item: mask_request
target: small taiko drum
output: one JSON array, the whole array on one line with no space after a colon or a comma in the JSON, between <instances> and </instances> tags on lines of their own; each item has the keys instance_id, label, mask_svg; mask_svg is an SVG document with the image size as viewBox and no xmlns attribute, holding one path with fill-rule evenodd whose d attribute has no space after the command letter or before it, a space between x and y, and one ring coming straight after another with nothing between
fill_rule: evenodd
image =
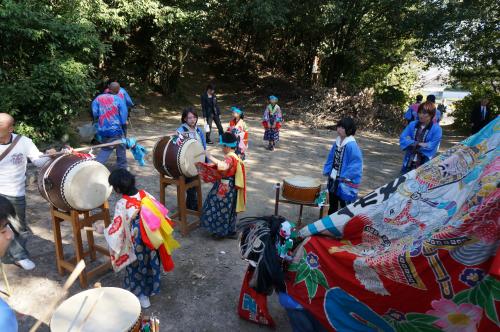
<instances>
[{"instance_id":1,"label":"small taiko drum","mask_svg":"<svg viewBox=\"0 0 500 332\"><path fill-rule=\"evenodd\" d=\"M87 290L79 293L69 298L59 305L52 317L50 323L50 330L53 332L66 332L70 331L93 332L139 332L141 328L141 308L139 300L135 295L128 291L120 288L110 287L103 287Z\"/></svg>"},{"instance_id":2,"label":"small taiko drum","mask_svg":"<svg viewBox=\"0 0 500 332\"><path fill-rule=\"evenodd\" d=\"M315 200L319 194L321 190L321 184L319 181L309 177L303 176L295 176L284 179L283 184L282 192L282 196L286 199L293 202L305 204L312 204Z\"/></svg>"},{"instance_id":3,"label":"small taiko drum","mask_svg":"<svg viewBox=\"0 0 500 332\"><path fill-rule=\"evenodd\" d=\"M96 208L102 205L108 198L111 193L112 189L108 182L108 178L110 173L106 167L100 163L94 160L80 156L70 154L58 157L43 166L38 173L38 188L42 196L55 207L64 211L74 210L83 211L88 211Z\"/></svg>"},{"instance_id":4,"label":"small taiko drum","mask_svg":"<svg viewBox=\"0 0 500 332\"><path fill-rule=\"evenodd\" d=\"M178 136L173 136L171 137L162 137L155 145L153 151L153 160L154 166L159 173L173 178L177 178L183 176L190 178L198 175L196 163L205 161L205 152L201 143L195 139L191 138L185 138L178 142Z\"/></svg>"}]
</instances>

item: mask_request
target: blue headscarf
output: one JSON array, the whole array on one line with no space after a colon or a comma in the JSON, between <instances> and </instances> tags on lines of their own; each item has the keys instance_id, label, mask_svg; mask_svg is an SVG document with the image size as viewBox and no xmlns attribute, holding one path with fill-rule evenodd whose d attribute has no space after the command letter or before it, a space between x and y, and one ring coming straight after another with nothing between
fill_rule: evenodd
<instances>
[{"instance_id":1,"label":"blue headscarf","mask_svg":"<svg viewBox=\"0 0 500 332\"><path fill-rule=\"evenodd\" d=\"M232 148L236 148L236 147L238 143L235 136L233 134L229 133L225 133L222 135L220 135L219 144L223 146L226 146Z\"/></svg>"},{"instance_id":2,"label":"blue headscarf","mask_svg":"<svg viewBox=\"0 0 500 332\"><path fill-rule=\"evenodd\" d=\"M243 111L237 107L233 106L230 108L231 112L234 112L241 115L242 113L243 115Z\"/></svg>"},{"instance_id":3,"label":"blue headscarf","mask_svg":"<svg viewBox=\"0 0 500 332\"><path fill-rule=\"evenodd\" d=\"M269 95L269 100L272 101L278 101L278 98L276 96L272 95L270 97Z\"/></svg>"}]
</instances>

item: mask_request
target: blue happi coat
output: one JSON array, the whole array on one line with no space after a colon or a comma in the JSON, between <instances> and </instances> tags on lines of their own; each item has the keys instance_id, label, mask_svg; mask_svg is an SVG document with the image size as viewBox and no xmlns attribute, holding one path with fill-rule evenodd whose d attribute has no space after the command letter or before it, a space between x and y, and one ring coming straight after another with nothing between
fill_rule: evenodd
<instances>
[{"instance_id":1,"label":"blue happi coat","mask_svg":"<svg viewBox=\"0 0 500 332\"><path fill-rule=\"evenodd\" d=\"M425 135L424 133L424 138L422 142L427 143L427 146L423 147L419 147L417 150L429 160L433 158L437 152L441 140L442 134L442 130L440 126L431 122L430 127ZM409 123L400 136L400 149L406 152L403 162L403 166L408 165L413 155L412 150L413 150L413 146L416 142L415 136L417 131L418 120Z\"/></svg>"},{"instance_id":2,"label":"blue happi coat","mask_svg":"<svg viewBox=\"0 0 500 332\"><path fill-rule=\"evenodd\" d=\"M332 147L323 168L323 175L330 176L334 165L335 152L338 147L342 147L343 149L341 157L341 162L339 172L337 175L337 180L344 180L355 185L355 188L350 187L338 186L336 194L340 197L352 196L353 194L357 196L358 191L358 187L361 182L363 168L362 153L353 136L347 136L341 144L340 141L340 137L337 138ZM349 193L342 191L348 189Z\"/></svg>"},{"instance_id":3,"label":"blue happi coat","mask_svg":"<svg viewBox=\"0 0 500 332\"><path fill-rule=\"evenodd\" d=\"M127 91L123 88L120 88L119 93L117 94L119 98L123 100L125 103L127 108L130 108L134 106L134 104L130 96Z\"/></svg>"},{"instance_id":4,"label":"blue happi coat","mask_svg":"<svg viewBox=\"0 0 500 332\"><path fill-rule=\"evenodd\" d=\"M116 95L105 93L95 98L91 105L93 117L97 122L97 134L102 137L119 137L124 135L124 130L123 128L126 123L128 115L128 110L123 101Z\"/></svg>"},{"instance_id":5,"label":"blue happi coat","mask_svg":"<svg viewBox=\"0 0 500 332\"><path fill-rule=\"evenodd\" d=\"M408 121L413 121L419 118L417 114L420 103L415 103L411 105L410 105L404 116L404 118Z\"/></svg>"},{"instance_id":6,"label":"blue happi coat","mask_svg":"<svg viewBox=\"0 0 500 332\"><path fill-rule=\"evenodd\" d=\"M206 143L205 136L200 128L197 125L196 130L196 131L199 136L201 142L203 146L204 150L206 150ZM182 124L181 126L176 129L178 130L176 130L178 134L187 133L191 132L187 124ZM193 137L191 138L198 139L194 137Z\"/></svg>"}]
</instances>

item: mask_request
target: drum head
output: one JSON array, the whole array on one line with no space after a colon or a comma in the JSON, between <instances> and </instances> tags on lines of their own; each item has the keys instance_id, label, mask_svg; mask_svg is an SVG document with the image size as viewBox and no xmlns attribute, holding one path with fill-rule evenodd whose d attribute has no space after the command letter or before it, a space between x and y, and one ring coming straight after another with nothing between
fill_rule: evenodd
<instances>
[{"instance_id":1,"label":"drum head","mask_svg":"<svg viewBox=\"0 0 500 332\"><path fill-rule=\"evenodd\" d=\"M304 188L313 188L320 187L321 185L320 181L316 179L310 177L302 176L295 176L284 179L285 182L295 187Z\"/></svg>"},{"instance_id":2,"label":"drum head","mask_svg":"<svg viewBox=\"0 0 500 332\"><path fill-rule=\"evenodd\" d=\"M50 322L50 328L52 332L59 332L76 331L92 309L92 312L83 325L82 332L121 332L129 331L139 319L141 311L140 303L137 297L130 292L120 288L108 287L103 287L84 291L73 296L62 303L57 309L53 315Z\"/></svg>"},{"instance_id":3,"label":"drum head","mask_svg":"<svg viewBox=\"0 0 500 332\"><path fill-rule=\"evenodd\" d=\"M179 153L178 160L179 166L184 176L189 177L193 177L198 175L198 171L196 167L196 162L205 162L205 153L202 144L196 140L192 139L188 139L182 146Z\"/></svg>"},{"instance_id":4,"label":"drum head","mask_svg":"<svg viewBox=\"0 0 500 332\"><path fill-rule=\"evenodd\" d=\"M106 167L97 161L91 160L86 160L73 165L67 170L63 184L63 196L69 205L74 209L82 211L91 210L101 206L107 200L111 193L112 189L108 182L108 178L110 173Z\"/></svg>"}]
</instances>

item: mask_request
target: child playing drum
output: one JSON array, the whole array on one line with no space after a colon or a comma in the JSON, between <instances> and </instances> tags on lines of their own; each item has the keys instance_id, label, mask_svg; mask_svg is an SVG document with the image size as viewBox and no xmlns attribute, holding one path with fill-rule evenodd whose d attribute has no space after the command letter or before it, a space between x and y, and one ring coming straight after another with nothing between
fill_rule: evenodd
<instances>
[{"instance_id":1,"label":"child playing drum","mask_svg":"<svg viewBox=\"0 0 500 332\"><path fill-rule=\"evenodd\" d=\"M337 137L331 149L323 169L323 174L329 177L328 182L328 186L330 206L328 213L333 214L340 208L344 207L357 199L359 185L361 181L363 168L362 155L361 151L354 137L356 131L356 127L352 118L347 117L340 120L337 124Z\"/></svg>"},{"instance_id":2,"label":"child playing drum","mask_svg":"<svg viewBox=\"0 0 500 332\"><path fill-rule=\"evenodd\" d=\"M105 237L110 249L111 259L114 270L117 272L125 268L127 272L124 281L124 287L138 297L142 308L150 307L150 297L159 293L160 289L160 260L165 271L171 271L174 267L171 255L172 251L180 246L173 238L173 224L167 217L168 211L148 193L143 190L137 190L135 183L135 176L124 169L117 169L110 174L109 183L117 193L123 195L116 203L113 221L104 232Z\"/></svg>"},{"instance_id":3,"label":"child playing drum","mask_svg":"<svg viewBox=\"0 0 500 332\"><path fill-rule=\"evenodd\" d=\"M267 149L273 151L277 142L279 141L279 133L283 119L281 110L279 105L277 105L278 99L276 96L272 95L269 98L269 102L264 113L263 121L262 123L265 129L264 140L269 142Z\"/></svg>"},{"instance_id":4,"label":"child playing drum","mask_svg":"<svg viewBox=\"0 0 500 332\"><path fill-rule=\"evenodd\" d=\"M242 110L238 108L233 106L231 110L233 118L230 120L229 125L226 131L232 133L237 137L238 143L235 152L242 160L245 160L247 148L248 148L248 127L244 120L244 115Z\"/></svg>"},{"instance_id":5,"label":"child playing drum","mask_svg":"<svg viewBox=\"0 0 500 332\"><path fill-rule=\"evenodd\" d=\"M201 226L210 231L214 239L221 239L225 237L236 238L236 233L235 228L237 213L245 211L246 205L246 179L244 163L234 152L237 146L237 139L234 134L226 132L220 138L220 145L222 146L224 154L224 160L219 160L215 158L207 151L206 155L208 160L213 163L219 176L208 194L203 206L203 211L201 217Z\"/></svg>"}]
</instances>

